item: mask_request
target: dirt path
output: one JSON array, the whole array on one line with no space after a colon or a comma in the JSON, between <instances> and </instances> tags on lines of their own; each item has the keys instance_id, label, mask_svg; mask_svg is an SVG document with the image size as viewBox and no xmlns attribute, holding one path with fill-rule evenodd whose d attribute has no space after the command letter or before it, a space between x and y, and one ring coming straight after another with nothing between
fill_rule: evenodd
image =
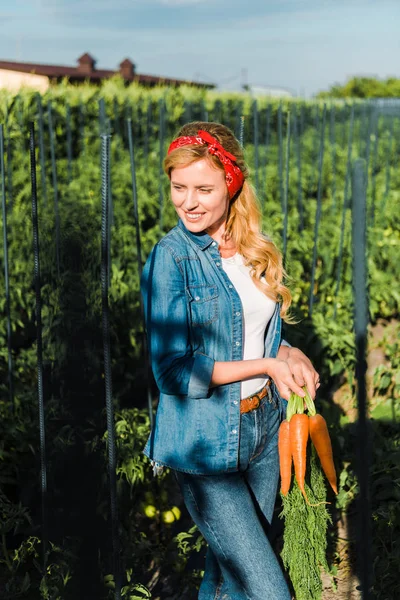
<instances>
[{"instance_id":1,"label":"dirt path","mask_svg":"<svg viewBox=\"0 0 400 600\"><path fill-rule=\"evenodd\" d=\"M338 573L334 580L336 591L332 587L331 577L325 574L322 576L323 586L322 600L361 600L361 592L358 588L360 583L357 577L353 572L353 567L351 563L351 550L354 544L353 540L349 539L348 528L345 515L337 524L337 530L336 561Z\"/></svg>"}]
</instances>

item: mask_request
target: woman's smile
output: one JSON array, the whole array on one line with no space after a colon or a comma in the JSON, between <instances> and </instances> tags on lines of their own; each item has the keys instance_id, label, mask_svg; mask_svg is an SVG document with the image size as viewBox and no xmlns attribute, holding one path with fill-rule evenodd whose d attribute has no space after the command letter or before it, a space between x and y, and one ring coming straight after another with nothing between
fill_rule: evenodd
<instances>
[{"instance_id":1,"label":"woman's smile","mask_svg":"<svg viewBox=\"0 0 400 600\"><path fill-rule=\"evenodd\" d=\"M193 221L198 220L206 213L192 213L186 212L186 216L189 220Z\"/></svg>"}]
</instances>

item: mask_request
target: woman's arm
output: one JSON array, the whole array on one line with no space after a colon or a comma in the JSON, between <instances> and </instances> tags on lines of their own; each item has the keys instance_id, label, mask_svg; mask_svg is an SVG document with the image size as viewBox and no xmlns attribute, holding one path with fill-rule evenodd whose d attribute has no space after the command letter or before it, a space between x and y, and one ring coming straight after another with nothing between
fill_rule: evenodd
<instances>
[{"instance_id":1,"label":"woman's arm","mask_svg":"<svg viewBox=\"0 0 400 600\"><path fill-rule=\"evenodd\" d=\"M313 399L319 386L319 376L311 362L303 352L297 348L281 345L276 359L270 358L223 362L215 361L211 379L211 387L248 379L253 377L270 376L274 381L280 394L284 399L288 400L292 391L303 398L305 396L302 386L306 385Z\"/></svg>"},{"instance_id":2,"label":"woman's arm","mask_svg":"<svg viewBox=\"0 0 400 600\"><path fill-rule=\"evenodd\" d=\"M208 394L214 362L213 358L199 352L193 352L190 342L186 294L183 275L172 254L164 245L157 244L153 249L144 267L141 282L141 289L143 300L150 357L153 374L160 392L172 395L181 395L196 398L204 398Z\"/></svg>"},{"instance_id":3,"label":"woman's arm","mask_svg":"<svg viewBox=\"0 0 400 600\"><path fill-rule=\"evenodd\" d=\"M261 359L222 362L218 361L214 362L214 367L211 378L211 387L244 380L254 377L269 376L273 379L281 396L288 401L292 391L302 397L305 395L302 389L295 380L286 361L279 358L263 358Z\"/></svg>"}]
</instances>

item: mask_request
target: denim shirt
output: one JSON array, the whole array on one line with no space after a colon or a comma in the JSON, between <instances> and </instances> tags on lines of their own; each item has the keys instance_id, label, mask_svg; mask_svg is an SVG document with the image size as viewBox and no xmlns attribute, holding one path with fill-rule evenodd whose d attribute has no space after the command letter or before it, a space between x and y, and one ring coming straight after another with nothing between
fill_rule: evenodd
<instances>
[{"instance_id":1,"label":"denim shirt","mask_svg":"<svg viewBox=\"0 0 400 600\"><path fill-rule=\"evenodd\" d=\"M165 466L194 474L211 474L236 471L238 467L240 420L240 381L209 388L215 361L240 361L243 357L243 312L240 298L235 288L223 269L217 242L206 233L191 233L179 219L178 224L155 245L144 266L141 281L151 365L160 394L153 427L143 452L151 459L155 472ZM265 336L264 357L276 357L281 341L280 303L277 303ZM282 411L282 400L273 385L272 387Z\"/></svg>"}]
</instances>

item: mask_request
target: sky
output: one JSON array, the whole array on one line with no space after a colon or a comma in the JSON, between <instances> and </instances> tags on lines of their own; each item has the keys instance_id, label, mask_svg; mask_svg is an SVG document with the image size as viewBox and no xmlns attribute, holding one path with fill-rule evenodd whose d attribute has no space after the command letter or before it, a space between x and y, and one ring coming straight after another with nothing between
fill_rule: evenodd
<instances>
[{"instance_id":1,"label":"sky","mask_svg":"<svg viewBox=\"0 0 400 600\"><path fill-rule=\"evenodd\" d=\"M343 83L351 76L400 77L400 0L0 0L0 60L9 60L75 66L78 57L87 51L96 59L98 68L117 70L122 59L131 58L139 73L214 83L221 89L240 90L242 85L282 87L296 95L310 97L336 83Z\"/></svg>"}]
</instances>

